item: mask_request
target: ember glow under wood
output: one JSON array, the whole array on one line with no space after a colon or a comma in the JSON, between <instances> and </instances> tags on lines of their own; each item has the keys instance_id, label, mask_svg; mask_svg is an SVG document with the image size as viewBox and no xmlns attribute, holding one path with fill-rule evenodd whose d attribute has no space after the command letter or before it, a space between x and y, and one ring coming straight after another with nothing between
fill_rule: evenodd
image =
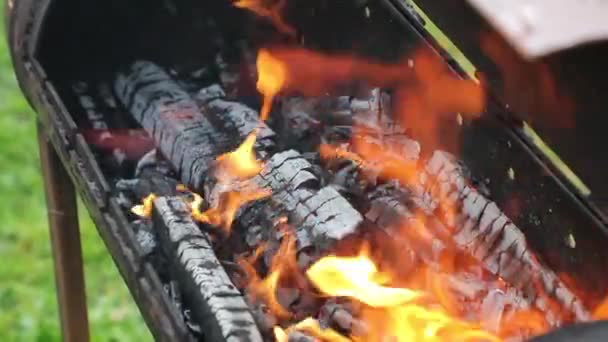
<instances>
[{"instance_id":1,"label":"ember glow under wood","mask_svg":"<svg viewBox=\"0 0 608 342\"><path fill-rule=\"evenodd\" d=\"M510 296L490 293L489 287L500 283L485 282L477 289L467 285L466 276L443 273L441 267L431 271L435 280L445 282L442 286L459 295L462 303L479 301L487 313L500 321L483 322L494 331L503 330L502 318L527 309L532 304L542 312L551 324L561 324L564 311L552 305L551 300L557 299L566 312L573 312L577 319L584 319L586 313L582 306L553 273L545 269L527 250L523 236L498 208L472 187L454 157L437 151L427 163L419 162L420 145L409 137L387 114L389 99L377 88L360 98L341 97L334 101L321 98L283 101L283 109L331 127L331 121L324 120L323 113L339 112L352 118L347 135L357 136L356 152L365 151L364 157L375 156L371 163L361 157L357 163L365 172L344 174L340 186L326 185L312 163L295 149L276 152L285 141L285 135L278 135L258 118L257 112L238 102L226 100L224 91L217 85L207 86L192 96L158 66L147 62L136 62L128 75L120 75L116 82L117 95L155 140L160 151L178 172L182 182L201 195L200 200L220 215L230 214L229 222L203 221L215 225L231 225L233 218L249 247L260 247L263 243L282 244L290 233L295 242L294 265L302 261L292 272L301 272L320 255L330 251L336 243L357 233L364 220L358 209L367 211L365 217L399 244L408 258L409 269L440 265L446 257L463 250L474 256L491 272L515 287ZM270 272L257 280L261 284L272 285L262 298L271 298L270 304L296 310L310 294L303 288L292 289L278 287L280 274ZM268 333L276 323L284 324L282 316L274 316L258 307L260 287L245 287L256 318L251 317ZM227 170L224 162L245 146L256 169L245 177L230 177L234 164ZM398 162L405 156L408 171L416 167L416 172L401 184L378 185L404 170L394 167L386 171L381 157L387 153ZM366 175L366 182L362 186L356 185L362 199L345 198L340 192L356 175ZM249 199L228 210L223 203L227 195L242 196L263 189L267 194ZM340 311L339 317L333 321L342 329L352 329L348 311ZM304 312L318 313L321 304L312 299ZM270 268L276 248L264 252L265 265ZM290 331L288 337L307 338L307 331ZM289 230L277 230L276 221L284 218ZM332 158L349 156L347 147L344 154L331 155ZM192 207L188 214L198 217L197 209ZM322 140L325 133L313 132ZM358 324L356 330L366 330ZM523 296L526 302L517 302ZM252 200L260 200L246 206ZM490 310L494 302L497 308ZM418 170L421 163L426 167Z\"/></svg>"},{"instance_id":2,"label":"ember glow under wood","mask_svg":"<svg viewBox=\"0 0 608 342\"><path fill-rule=\"evenodd\" d=\"M186 297L191 301L189 305L202 329L203 336L211 341L263 341L262 337L244 299L239 291L225 272L220 262L217 258L207 237L192 220L190 211L181 198L171 197L162 197L154 200L154 209L153 220L155 228L160 238L160 243L163 249L171 258L173 263L171 268L178 280Z\"/></svg>"},{"instance_id":3,"label":"ember glow under wood","mask_svg":"<svg viewBox=\"0 0 608 342\"><path fill-rule=\"evenodd\" d=\"M552 309L547 302L547 298L557 300L564 309L573 314L576 320L584 321L589 319L589 314L582 303L550 269L541 263L531 251L521 230L491 201L475 190L465 178L463 170L454 157L446 152L436 151L427 163L424 172L420 174L421 186L413 188L425 206L443 211L444 222L453 230L455 242L485 264L487 269L524 291L527 298L543 311L549 313ZM560 317L560 312L554 312L554 316L548 315L548 319Z\"/></svg>"}]
</instances>

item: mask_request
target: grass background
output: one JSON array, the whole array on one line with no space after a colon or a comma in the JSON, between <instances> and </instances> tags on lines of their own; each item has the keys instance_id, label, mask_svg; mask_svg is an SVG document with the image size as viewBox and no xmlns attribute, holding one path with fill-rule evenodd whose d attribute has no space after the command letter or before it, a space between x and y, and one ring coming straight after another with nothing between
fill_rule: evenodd
<instances>
[{"instance_id":1,"label":"grass background","mask_svg":"<svg viewBox=\"0 0 608 342\"><path fill-rule=\"evenodd\" d=\"M35 116L19 90L14 77L6 43L2 10L0 10L0 341L61 341L58 312L55 293L52 257L46 215L43 187L41 178L35 124ZM152 339L114 264L85 209L81 206L80 217L88 299L91 335L93 341L146 341Z\"/></svg>"}]
</instances>

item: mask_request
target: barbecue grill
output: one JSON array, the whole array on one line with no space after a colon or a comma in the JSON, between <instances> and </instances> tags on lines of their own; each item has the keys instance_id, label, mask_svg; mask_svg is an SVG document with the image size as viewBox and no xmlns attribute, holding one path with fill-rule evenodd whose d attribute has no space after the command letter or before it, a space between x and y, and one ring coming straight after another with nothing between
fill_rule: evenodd
<instances>
[{"instance_id":1,"label":"barbecue grill","mask_svg":"<svg viewBox=\"0 0 608 342\"><path fill-rule=\"evenodd\" d=\"M507 333L503 321L521 311L541 313L545 329L510 332L519 341L555 329L537 341L604 340L608 333L605 323L583 323L594 319L608 292L607 206L602 143L606 89L602 77L608 30L599 15L607 6L594 2L547 9L548 2L430 1L333 1L317 0L276 2L163 0L105 1L101 2L8 0L6 9L9 40L16 74L23 91L36 113L64 340L88 341L88 325L75 197L80 195L154 337L162 341L257 341L279 339L278 328L292 340L310 341L320 337L305 328L287 328L284 324L310 317L344 336L368 334L371 322L356 318L362 313L340 297L325 299L297 274L329 254L346 255L363 240L373 254L380 249L383 260L400 262L396 273L411 275L421 264L457 294L464 312L501 318L481 324L485 330ZM279 265L292 278L273 289L274 302L254 284L255 273L269 273ZM270 95L255 80L289 75L285 93ZM477 68L473 69L439 38L432 19ZM467 264L466 270L445 273L446 255L456 265ZM227 176L256 159L263 161L243 174ZM284 62L267 74L261 67L263 60ZM437 115L420 120L413 108L424 108ZM269 120L260 120L258 110L272 103ZM231 158L253 149L256 155L230 164ZM485 89L481 108L474 95ZM410 169L416 170L414 177L400 177ZM294 265L281 265L293 253ZM396 156L395 164L385 164L388 156ZM448 91L433 93L444 82ZM261 257L247 264L257 249ZM398 119L399 108L411 115Z\"/></svg>"}]
</instances>

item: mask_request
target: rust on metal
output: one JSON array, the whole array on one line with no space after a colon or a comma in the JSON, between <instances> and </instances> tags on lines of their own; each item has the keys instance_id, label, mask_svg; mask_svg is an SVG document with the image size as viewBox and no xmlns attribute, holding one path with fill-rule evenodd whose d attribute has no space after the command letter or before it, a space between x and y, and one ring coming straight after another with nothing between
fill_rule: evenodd
<instances>
[{"instance_id":1,"label":"rust on metal","mask_svg":"<svg viewBox=\"0 0 608 342\"><path fill-rule=\"evenodd\" d=\"M54 263L57 293L62 332L64 341L72 342L88 341L89 334L83 264L75 192L72 182L53 147L43 127L39 126L38 132L39 138L40 155L46 196L50 235Z\"/></svg>"}]
</instances>

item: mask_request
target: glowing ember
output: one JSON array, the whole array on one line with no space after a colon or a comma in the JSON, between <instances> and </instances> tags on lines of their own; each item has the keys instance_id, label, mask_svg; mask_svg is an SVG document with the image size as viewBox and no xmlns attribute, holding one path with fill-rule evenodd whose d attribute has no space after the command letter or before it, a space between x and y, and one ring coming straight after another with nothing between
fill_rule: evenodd
<instances>
[{"instance_id":1,"label":"glowing ember","mask_svg":"<svg viewBox=\"0 0 608 342\"><path fill-rule=\"evenodd\" d=\"M608 298L606 298L597 306L593 312L593 318L599 320L604 320L608 319Z\"/></svg>"},{"instance_id":2,"label":"glowing ember","mask_svg":"<svg viewBox=\"0 0 608 342\"><path fill-rule=\"evenodd\" d=\"M281 12L285 5L285 0L271 1L273 0L239 0L233 3L235 7L247 9L261 17L268 18L279 32L291 36L295 36L295 30L283 20Z\"/></svg>"},{"instance_id":3,"label":"glowing ember","mask_svg":"<svg viewBox=\"0 0 608 342\"><path fill-rule=\"evenodd\" d=\"M298 272L298 268L296 258L296 242L295 237L291 234L287 234L282 241L278 251L274 255L271 262L269 274L264 279L260 279L253 265L253 264L262 252L259 248L251 259L247 259L241 258L236 261L246 273L248 283L247 287L249 291L255 298L263 301L272 313L281 318L288 318L293 315L280 305L277 299L276 294L279 282L283 278L287 277L291 274Z\"/></svg>"},{"instance_id":4,"label":"glowing ember","mask_svg":"<svg viewBox=\"0 0 608 342\"><path fill-rule=\"evenodd\" d=\"M281 90L284 86L286 81L286 72L287 72L283 63L275 58L265 49L261 49L258 54L257 60L258 80L256 86L259 92L264 95L263 105L260 114L260 118L264 121L268 118L274 98Z\"/></svg>"},{"instance_id":5,"label":"glowing ember","mask_svg":"<svg viewBox=\"0 0 608 342\"><path fill-rule=\"evenodd\" d=\"M217 207L212 207L203 212L199 211L203 201L199 195L194 194L195 198L191 203L192 216L194 220L222 228L225 233L229 234L231 230L231 226L235 216L239 208L249 202L261 199L269 196L271 191L264 189L255 189L244 191L230 191L221 194L218 203Z\"/></svg>"},{"instance_id":6,"label":"glowing ember","mask_svg":"<svg viewBox=\"0 0 608 342\"><path fill-rule=\"evenodd\" d=\"M144 198L141 205L135 205L132 209L131 207L131 212L138 216L145 218L147 218L151 217L152 213L153 206L153 202L156 197L155 194L151 194Z\"/></svg>"},{"instance_id":7,"label":"glowing ember","mask_svg":"<svg viewBox=\"0 0 608 342\"><path fill-rule=\"evenodd\" d=\"M375 341L381 341L387 338L394 341L465 341L469 340L484 341L501 341L498 337L482 330L473 324L462 321L449 315L440 307L429 309L411 301L420 298L422 294L405 288L396 288L381 286L387 279L379 274L374 263L367 257L362 255L358 257L338 257L332 256L321 259L310 268L307 273L308 277L322 293L331 296L345 296L367 305L362 311L362 319L371 326L367 336L352 336L357 339Z\"/></svg>"},{"instance_id":8,"label":"glowing ember","mask_svg":"<svg viewBox=\"0 0 608 342\"><path fill-rule=\"evenodd\" d=\"M355 298L363 303L373 307L380 307L393 306L409 302L419 297L419 293L406 289L385 287L380 285L387 280L379 282L379 278L384 276L378 272L375 265L370 259L365 256L351 257L341 257L329 256L320 260L310 267L306 273L308 277L317 288L326 295L334 296Z\"/></svg>"},{"instance_id":9,"label":"glowing ember","mask_svg":"<svg viewBox=\"0 0 608 342\"><path fill-rule=\"evenodd\" d=\"M263 166L256 158L254 147L256 140L257 131L253 131L235 151L229 152L220 156L216 160L217 168L216 175L220 181L224 180L228 182L234 179L246 179L251 178L259 174L263 167Z\"/></svg>"},{"instance_id":10,"label":"glowing ember","mask_svg":"<svg viewBox=\"0 0 608 342\"><path fill-rule=\"evenodd\" d=\"M416 163L392 151L390 147L386 144L373 143L366 139L366 136L361 134L353 134L351 140L350 150L342 146L334 146L327 144L321 144L319 150L321 158L325 160L335 158L344 158L354 161L364 171L373 170L373 172L379 172L378 176L383 179L387 180L391 179L399 181L402 185L408 185L415 181L419 170ZM357 127L353 129L356 131Z\"/></svg>"}]
</instances>

